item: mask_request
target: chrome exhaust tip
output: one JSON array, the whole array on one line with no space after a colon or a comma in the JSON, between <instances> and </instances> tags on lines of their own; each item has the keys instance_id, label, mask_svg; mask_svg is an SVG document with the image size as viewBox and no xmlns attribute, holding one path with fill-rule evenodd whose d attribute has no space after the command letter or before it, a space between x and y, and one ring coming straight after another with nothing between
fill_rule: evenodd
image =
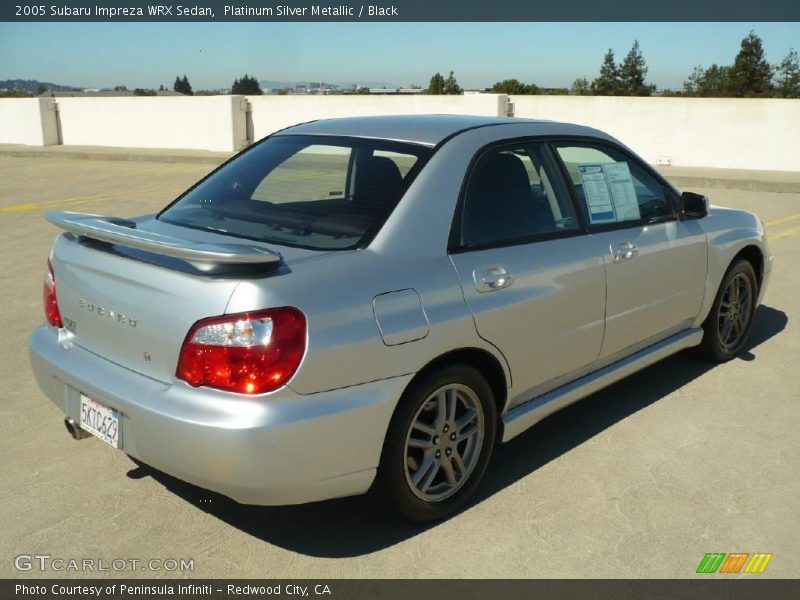
<instances>
[{"instance_id":1,"label":"chrome exhaust tip","mask_svg":"<svg viewBox=\"0 0 800 600\"><path fill-rule=\"evenodd\" d=\"M81 440L92 435L89 432L81 428L77 422L70 417L65 417L64 422L66 428L71 437L76 440Z\"/></svg>"}]
</instances>

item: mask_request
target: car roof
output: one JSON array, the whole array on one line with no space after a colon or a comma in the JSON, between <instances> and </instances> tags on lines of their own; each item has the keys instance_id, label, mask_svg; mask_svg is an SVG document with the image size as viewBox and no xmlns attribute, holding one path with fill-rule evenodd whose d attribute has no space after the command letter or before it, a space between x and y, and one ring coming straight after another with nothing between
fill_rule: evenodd
<instances>
[{"instance_id":1,"label":"car roof","mask_svg":"<svg viewBox=\"0 0 800 600\"><path fill-rule=\"evenodd\" d=\"M582 135L594 137L608 137L603 132L584 126L552 121L515 118L457 115L429 115L416 115L366 116L317 120L290 127L280 131L276 135L325 135L380 139L434 146L464 131L476 128L503 125L502 137L513 137L517 135ZM520 131L508 131L506 127L513 128Z\"/></svg>"}]
</instances>

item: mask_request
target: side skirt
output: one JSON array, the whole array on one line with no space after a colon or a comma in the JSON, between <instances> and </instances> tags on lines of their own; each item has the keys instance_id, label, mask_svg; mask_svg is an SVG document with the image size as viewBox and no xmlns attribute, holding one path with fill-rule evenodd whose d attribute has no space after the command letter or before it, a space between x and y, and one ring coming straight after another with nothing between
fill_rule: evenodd
<instances>
[{"instance_id":1,"label":"side skirt","mask_svg":"<svg viewBox=\"0 0 800 600\"><path fill-rule=\"evenodd\" d=\"M507 442L551 414L675 353L687 348L700 344L704 331L700 328L693 328L681 332L597 371L591 373L514 408L503 416L503 442Z\"/></svg>"}]
</instances>

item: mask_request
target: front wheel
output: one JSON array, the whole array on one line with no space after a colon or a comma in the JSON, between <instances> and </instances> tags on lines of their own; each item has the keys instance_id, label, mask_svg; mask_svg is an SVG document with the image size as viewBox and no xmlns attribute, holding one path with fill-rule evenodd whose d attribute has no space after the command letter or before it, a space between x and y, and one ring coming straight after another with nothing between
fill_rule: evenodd
<instances>
[{"instance_id":1,"label":"front wheel","mask_svg":"<svg viewBox=\"0 0 800 600\"><path fill-rule=\"evenodd\" d=\"M723 279L709 314L703 325L704 335L700 348L705 357L716 362L725 362L731 360L744 347L750 332L757 301L757 279L752 264L746 260L738 260L730 266Z\"/></svg>"},{"instance_id":2,"label":"front wheel","mask_svg":"<svg viewBox=\"0 0 800 600\"><path fill-rule=\"evenodd\" d=\"M483 477L494 449L497 430L497 414L492 390L480 372L468 365L451 365L426 374L412 384L403 396L394 415L387 434L378 475L378 490L390 508L412 521L427 522L443 518L457 511L472 495Z\"/></svg>"}]
</instances>

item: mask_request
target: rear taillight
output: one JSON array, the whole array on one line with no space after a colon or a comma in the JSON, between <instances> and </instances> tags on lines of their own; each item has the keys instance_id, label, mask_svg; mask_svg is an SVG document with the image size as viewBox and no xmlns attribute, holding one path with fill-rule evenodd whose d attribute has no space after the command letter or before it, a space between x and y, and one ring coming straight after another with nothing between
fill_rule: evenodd
<instances>
[{"instance_id":1,"label":"rear taillight","mask_svg":"<svg viewBox=\"0 0 800 600\"><path fill-rule=\"evenodd\" d=\"M285 384L297 370L305 351L306 341L306 321L302 312L293 307L282 307L253 312L236 314L204 319L194 324L184 341L179 358L176 376L193 386L205 386L247 394L259 394L274 390Z\"/></svg>"},{"instance_id":2,"label":"rear taillight","mask_svg":"<svg viewBox=\"0 0 800 600\"><path fill-rule=\"evenodd\" d=\"M48 258L47 267L47 271L44 282L43 289L43 298L44 310L47 322L52 326L62 328L63 324L58 305L56 294L56 285L55 278L51 263Z\"/></svg>"}]
</instances>

